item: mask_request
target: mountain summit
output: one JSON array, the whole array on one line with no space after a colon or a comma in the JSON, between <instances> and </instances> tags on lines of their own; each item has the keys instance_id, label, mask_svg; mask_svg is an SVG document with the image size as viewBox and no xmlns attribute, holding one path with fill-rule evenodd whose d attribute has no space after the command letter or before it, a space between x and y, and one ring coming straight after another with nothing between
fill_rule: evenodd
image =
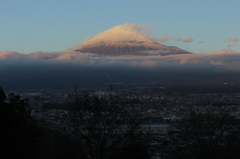
<instances>
[{"instance_id":1,"label":"mountain summit","mask_svg":"<svg viewBox=\"0 0 240 159\"><path fill-rule=\"evenodd\" d=\"M85 42L75 45L77 47L73 50L84 53L90 52L88 53L96 53L102 55L108 55L112 56L119 55L153 55L151 54L158 55L163 55L186 54L190 54L190 53L179 48L175 46L171 46L171 47L163 45L160 44L154 41L153 38L149 37L141 32L141 26L134 24L122 24L124 25L119 25L112 28L103 32L102 32L95 36L87 38Z\"/></svg>"}]
</instances>

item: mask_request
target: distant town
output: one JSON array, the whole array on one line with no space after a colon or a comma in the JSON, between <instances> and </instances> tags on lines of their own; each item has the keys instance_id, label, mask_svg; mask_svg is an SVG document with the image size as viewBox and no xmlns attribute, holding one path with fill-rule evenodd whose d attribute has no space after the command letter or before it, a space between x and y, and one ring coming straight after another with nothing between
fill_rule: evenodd
<instances>
[{"instance_id":1,"label":"distant town","mask_svg":"<svg viewBox=\"0 0 240 159\"><path fill-rule=\"evenodd\" d=\"M198 113L196 112L206 113L207 108L211 108L213 114L220 115L223 110L236 120L239 121L240 117L240 84L223 83L213 84L211 82L199 85L161 85L157 82L147 83L120 83L105 84L101 86L95 87L91 85L87 86L78 86L59 88L26 89L11 90L7 90L6 94L10 93L19 94L24 98L28 98L32 109L32 114L42 126L63 133L67 133L69 127L66 123L66 116L69 110L67 102L69 97L76 91L83 91L94 92L99 96L103 96L111 93L117 95L120 103L124 103L125 107L130 111L140 114L138 119L141 123L144 132L148 132L152 137L150 146L148 150L152 157L152 159L161 159L170 157L167 152L179 145L183 146L189 144L189 142L182 138L180 134L185 133L183 120L193 112Z\"/></svg>"}]
</instances>

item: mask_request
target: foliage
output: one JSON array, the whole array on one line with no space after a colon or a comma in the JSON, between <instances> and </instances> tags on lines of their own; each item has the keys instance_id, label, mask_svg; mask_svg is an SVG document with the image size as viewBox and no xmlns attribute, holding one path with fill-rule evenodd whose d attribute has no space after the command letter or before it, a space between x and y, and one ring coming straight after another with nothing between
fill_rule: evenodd
<instances>
[{"instance_id":1,"label":"foliage","mask_svg":"<svg viewBox=\"0 0 240 159\"><path fill-rule=\"evenodd\" d=\"M240 142L240 125L238 120L231 116L228 112L223 109L215 110L210 107L203 109L205 110L200 112L192 111L190 116L183 121L182 129L185 133L180 138L186 141L183 149L179 145L172 153L173 158L188 158L201 159L203 158L208 159L212 159L219 158L217 159L240 158L240 153L237 151L240 147L239 140Z\"/></svg>"},{"instance_id":2,"label":"foliage","mask_svg":"<svg viewBox=\"0 0 240 159\"><path fill-rule=\"evenodd\" d=\"M31 156L35 143L36 142L39 135L39 130L37 124L35 120L31 115L31 112L30 107L28 103L28 99L21 99L19 95L9 94L7 99L9 99L5 102L6 98L5 94L1 88L0 90L0 124L1 130L0 134L1 138L1 147L2 147L0 151L1 153L0 155L5 157L6 158L27 158Z\"/></svg>"},{"instance_id":3,"label":"foliage","mask_svg":"<svg viewBox=\"0 0 240 159\"><path fill-rule=\"evenodd\" d=\"M81 147L84 147L78 144L80 143L77 143L72 140L72 139L67 136L55 131L48 129L43 129L42 132L42 134L39 141L36 146L37 146L37 149L35 159L75 159L84 158L85 155L82 152Z\"/></svg>"},{"instance_id":4,"label":"foliage","mask_svg":"<svg viewBox=\"0 0 240 159\"><path fill-rule=\"evenodd\" d=\"M72 107L72 110L69 114L68 122L70 123L70 129L75 139L82 143L84 151L88 154L88 158L99 159L112 158L110 157L121 152L128 153L127 150L133 150L139 153L143 152L143 147L146 148L145 146L139 146L145 144L144 137L140 124L138 120L136 120L135 116L128 112L125 106L120 104L117 97L111 93L103 96L100 96L95 93L83 92L81 93L75 92L70 99ZM145 156L149 157L148 156L147 152Z\"/></svg>"}]
</instances>

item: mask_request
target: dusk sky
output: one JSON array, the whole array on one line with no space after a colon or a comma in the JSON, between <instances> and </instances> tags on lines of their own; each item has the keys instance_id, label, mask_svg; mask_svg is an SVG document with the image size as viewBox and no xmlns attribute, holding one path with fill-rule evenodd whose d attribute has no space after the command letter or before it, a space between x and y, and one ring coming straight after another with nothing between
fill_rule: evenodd
<instances>
[{"instance_id":1,"label":"dusk sky","mask_svg":"<svg viewBox=\"0 0 240 159\"><path fill-rule=\"evenodd\" d=\"M151 37L158 39L158 43L169 46L177 46L180 48L193 53L209 53L221 50L231 49L236 52L240 52L240 23L239 19L240 11L239 9L240 5L240 0L203 0L199 1L189 0L151 0L147 1L139 0L123 0L119 1L109 0L93 0L89 1L71 0L1 0L0 9L0 17L1 21L0 30L0 52L7 50L22 53L30 53L38 51L49 52L65 50L68 46L72 46L77 43L84 42L86 38L97 34L118 25L125 24L142 24L146 26L144 33Z\"/></svg>"}]
</instances>

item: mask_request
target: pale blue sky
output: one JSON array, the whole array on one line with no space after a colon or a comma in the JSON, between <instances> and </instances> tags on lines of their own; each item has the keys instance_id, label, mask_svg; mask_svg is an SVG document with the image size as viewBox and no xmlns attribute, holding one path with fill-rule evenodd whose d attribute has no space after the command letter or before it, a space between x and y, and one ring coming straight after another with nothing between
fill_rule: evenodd
<instances>
[{"instance_id":1,"label":"pale blue sky","mask_svg":"<svg viewBox=\"0 0 240 159\"><path fill-rule=\"evenodd\" d=\"M147 0L90 0L86 1L80 0L0 0L0 52L6 50L11 51L15 51L23 53L29 53L37 51L61 51L68 47L80 42L83 42L87 37L95 35L114 26L127 23L144 24L151 24L151 37L160 38L167 35L170 40L166 42L158 42L165 45L173 45L195 53L206 53L229 48L226 45L232 45L231 49L240 52L240 41L223 42L229 38L236 37L240 39L240 0ZM187 43L171 40L174 38L180 38L185 39L191 37L194 41ZM204 41L204 43L199 43L199 41Z\"/></svg>"}]
</instances>

